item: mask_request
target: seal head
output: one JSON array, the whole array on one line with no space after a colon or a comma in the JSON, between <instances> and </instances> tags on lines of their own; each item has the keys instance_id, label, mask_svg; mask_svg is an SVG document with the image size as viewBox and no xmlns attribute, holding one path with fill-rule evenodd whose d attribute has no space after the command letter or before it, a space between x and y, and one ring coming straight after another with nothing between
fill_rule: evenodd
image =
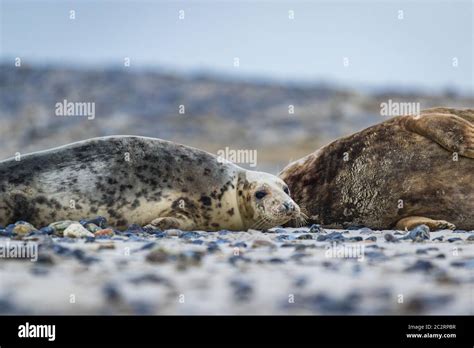
<instances>
[{"instance_id":1,"label":"seal head","mask_svg":"<svg viewBox=\"0 0 474 348\"><path fill-rule=\"evenodd\" d=\"M238 205L243 224L248 229L266 229L283 224L294 219L298 220L302 218L300 209L290 196L289 188L284 181L277 177L267 173L252 171L244 171L239 174L237 189Z\"/></svg>"}]
</instances>

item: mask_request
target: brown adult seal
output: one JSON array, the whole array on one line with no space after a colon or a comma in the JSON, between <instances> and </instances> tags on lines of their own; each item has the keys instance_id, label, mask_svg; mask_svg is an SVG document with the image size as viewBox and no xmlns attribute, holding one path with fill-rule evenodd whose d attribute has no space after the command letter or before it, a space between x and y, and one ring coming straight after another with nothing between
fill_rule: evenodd
<instances>
[{"instance_id":1,"label":"brown adult seal","mask_svg":"<svg viewBox=\"0 0 474 348\"><path fill-rule=\"evenodd\" d=\"M289 186L292 197L309 218L309 222L315 222L330 227L344 227L348 225L363 225L376 229L396 228L409 229L420 224L426 224L432 229L457 229L474 230L474 109L463 109L435 108L422 111L419 116L399 116L333 142L305 157L288 165L279 175Z\"/></svg>"}]
</instances>

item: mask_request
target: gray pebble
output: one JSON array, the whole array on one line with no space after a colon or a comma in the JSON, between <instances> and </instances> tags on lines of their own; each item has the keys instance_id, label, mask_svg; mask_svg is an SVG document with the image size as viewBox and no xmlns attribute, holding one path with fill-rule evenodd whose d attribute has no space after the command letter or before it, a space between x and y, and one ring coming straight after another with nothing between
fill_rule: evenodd
<instances>
[{"instance_id":1,"label":"gray pebble","mask_svg":"<svg viewBox=\"0 0 474 348\"><path fill-rule=\"evenodd\" d=\"M310 228L308 232L309 233L325 233L326 231L318 224L313 224Z\"/></svg>"},{"instance_id":2,"label":"gray pebble","mask_svg":"<svg viewBox=\"0 0 474 348\"><path fill-rule=\"evenodd\" d=\"M417 260L414 264L410 266L405 269L406 272L412 272L421 271L428 272L433 270L437 267L431 262L426 260Z\"/></svg>"},{"instance_id":3,"label":"gray pebble","mask_svg":"<svg viewBox=\"0 0 474 348\"><path fill-rule=\"evenodd\" d=\"M390 242L395 243L400 241L390 233L388 233L384 235L384 239L388 242Z\"/></svg>"}]
</instances>

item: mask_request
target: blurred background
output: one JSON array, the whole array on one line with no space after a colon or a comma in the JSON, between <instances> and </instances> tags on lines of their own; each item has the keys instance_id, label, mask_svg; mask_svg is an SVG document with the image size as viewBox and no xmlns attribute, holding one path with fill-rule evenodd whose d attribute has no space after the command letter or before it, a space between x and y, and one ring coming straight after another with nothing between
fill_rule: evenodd
<instances>
[{"instance_id":1,"label":"blurred background","mask_svg":"<svg viewBox=\"0 0 474 348\"><path fill-rule=\"evenodd\" d=\"M35 1L2 0L1 5L0 88L0 159L11 157L17 152L26 153L92 137L116 134L131 134L157 137L201 148L213 153L223 148L257 150L257 168L276 173L288 163L341 136L349 134L386 119L380 112L380 104L388 101L420 103L421 109L435 106L474 107L473 68L473 1L358 1L354 2L324 1ZM95 118L55 116L55 104L66 99L70 102L95 102Z\"/></svg>"}]
</instances>

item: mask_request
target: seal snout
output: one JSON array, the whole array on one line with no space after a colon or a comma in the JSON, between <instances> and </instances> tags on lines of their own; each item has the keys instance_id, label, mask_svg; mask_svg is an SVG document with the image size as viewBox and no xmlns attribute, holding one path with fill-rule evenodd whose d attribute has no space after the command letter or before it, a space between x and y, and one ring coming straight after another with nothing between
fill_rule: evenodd
<instances>
[{"instance_id":1,"label":"seal snout","mask_svg":"<svg viewBox=\"0 0 474 348\"><path fill-rule=\"evenodd\" d=\"M296 203L290 200L291 201L286 201L281 204L280 209L279 209L281 214L288 216L293 217L299 214L299 208L296 204Z\"/></svg>"},{"instance_id":2,"label":"seal snout","mask_svg":"<svg viewBox=\"0 0 474 348\"><path fill-rule=\"evenodd\" d=\"M290 201L289 201L282 203L283 210L287 213L294 213L296 211L296 207L294 203Z\"/></svg>"}]
</instances>

